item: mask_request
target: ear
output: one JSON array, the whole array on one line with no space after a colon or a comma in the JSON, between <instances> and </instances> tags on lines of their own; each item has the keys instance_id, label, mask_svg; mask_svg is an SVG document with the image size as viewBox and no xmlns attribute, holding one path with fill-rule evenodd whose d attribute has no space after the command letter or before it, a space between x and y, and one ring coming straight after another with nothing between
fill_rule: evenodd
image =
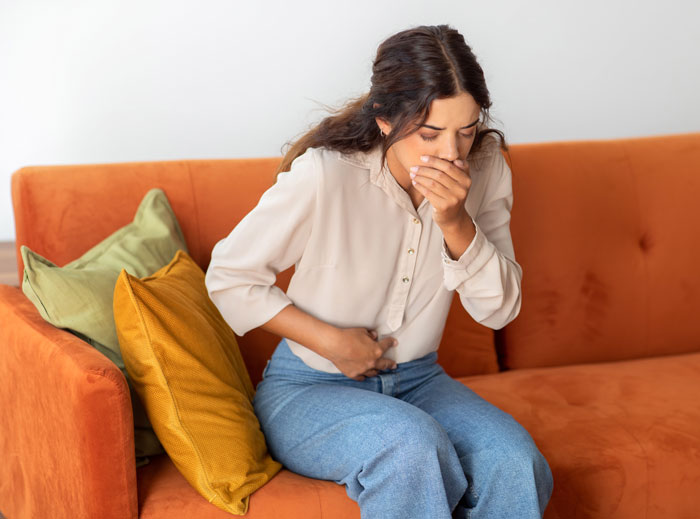
<instances>
[{"instance_id":1,"label":"ear","mask_svg":"<svg viewBox=\"0 0 700 519\"><path fill-rule=\"evenodd\" d=\"M375 117L375 120L379 128L387 135L391 132L391 125L383 119L379 117Z\"/></svg>"}]
</instances>

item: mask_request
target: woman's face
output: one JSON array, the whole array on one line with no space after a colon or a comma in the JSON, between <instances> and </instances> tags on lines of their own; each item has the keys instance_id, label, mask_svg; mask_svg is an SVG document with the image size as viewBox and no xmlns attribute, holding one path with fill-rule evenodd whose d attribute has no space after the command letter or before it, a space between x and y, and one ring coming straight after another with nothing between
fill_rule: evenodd
<instances>
[{"instance_id":1,"label":"woman's face","mask_svg":"<svg viewBox=\"0 0 700 519\"><path fill-rule=\"evenodd\" d=\"M391 172L401 186L408 190L413 187L408 171L412 165L425 165L420 159L420 155L433 155L449 161L460 159L465 161L473 143L476 126L480 113L480 107L469 93L463 93L453 97L433 100L430 105L427 118L424 124L414 132L392 145L387 152L387 163ZM377 117L377 123L387 136L391 131L391 126Z\"/></svg>"}]
</instances>

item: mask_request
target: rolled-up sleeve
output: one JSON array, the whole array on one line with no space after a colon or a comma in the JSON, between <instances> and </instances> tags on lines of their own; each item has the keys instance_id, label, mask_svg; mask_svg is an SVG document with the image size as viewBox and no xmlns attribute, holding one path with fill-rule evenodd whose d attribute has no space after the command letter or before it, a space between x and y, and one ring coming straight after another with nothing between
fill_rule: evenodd
<instances>
[{"instance_id":1,"label":"rolled-up sleeve","mask_svg":"<svg viewBox=\"0 0 700 519\"><path fill-rule=\"evenodd\" d=\"M442 241L442 255L444 270L444 286L449 290L457 290L464 309L478 322L492 329L500 329L517 317L521 306L521 290L522 268L516 261L509 226L513 200L511 171L501 152L496 150L484 172L488 177L483 201L476 217L472 219L477 233L463 254L456 261L450 257L444 237Z\"/></svg>"},{"instance_id":2,"label":"rolled-up sleeve","mask_svg":"<svg viewBox=\"0 0 700 519\"><path fill-rule=\"evenodd\" d=\"M279 174L275 183L263 193L257 204L233 229L230 233L213 247L210 262L205 277L205 282L210 298L234 332L240 336L270 320L292 301L275 283L277 274L295 264L301 257L311 232L317 198L319 172L314 148L310 148L291 163L290 170Z\"/></svg>"}]
</instances>

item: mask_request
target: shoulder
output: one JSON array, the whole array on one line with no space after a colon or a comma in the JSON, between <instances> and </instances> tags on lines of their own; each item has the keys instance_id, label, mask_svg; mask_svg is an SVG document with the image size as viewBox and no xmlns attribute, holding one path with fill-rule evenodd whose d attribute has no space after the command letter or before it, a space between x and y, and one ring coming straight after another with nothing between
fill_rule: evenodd
<instances>
[{"instance_id":1,"label":"shoulder","mask_svg":"<svg viewBox=\"0 0 700 519\"><path fill-rule=\"evenodd\" d=\"M277 184L297 190L308 190L312 189L318 193L337 192L348 189L357 184L361 184L367 181L369 177L370 162L365 153L357 152L348 154L322 146L308 148L293 160L288 171L279 173L277 177Z\"/></svg>"},{"instance_id":2,"label":"shoulder","mask_svg":"<svg viewBox=\"0 0 700 519\"><path fill-rule=\"evenodd\" d=\"M500 141L494 133L487 133L484 137L479 149L469 154L467 158L471 168L479 170L488 170L500 165L501 161L505 162L500 145Z\"/></svg>"},{"instance_id":3,"label":"shoulder","mask_svg":"<svg viewBox=\"0 0 700 519\"><path fill-rule=\"evenodd\" d=\"M270 191L293 191L298 193L307 195L317 192L321 169L318 157L318 148L309 147L302 153L293 159L287 170L277 173Z\"/></svg>"},{"instance_id":4,"label":"shoulder","mask_svg":"<svg viewBox=\"0 0 700 519\"><path fill-rule=\"evenodd\" d=\"M473 155L468 156L469 171L472 182L472 187L476 201L479 207L478 212L489 206L493 201L504 198L508 200L512 199L512 178L510 169L506 161L500 146L500 140L497 135L490 133L485 136L479 150Z\"/></svg>"},{"instance_id":5,"label":"shoulder","mask_svg":"<svg viewBox=\"0 0 700 519\"><path fill-rule=\"evenodd\" d=\"M371 157L371 153L367 152L359 151L344 152L337 150L324 147L317 148L318 157L323 165L339 167L353 167L361 169L367 169L370 167Z\"/></svg>"},{"instance_id":6,"label":"shoulder","mask_svg":"<svg viewBox=\"0 0 700 519\"><path fill-rule=\"evenodd\" d=\"M313 166L317 168L324 169L328 168L332 169L344 165L362 165L362 161L357 160L360 156L354 153L347 154L324 146L310 147L294 159L291 164L290 170L293 170L295 165L300 164L307 166Z\"/></svg>"},{"instance_id":7,"label":"shoulder","mask_svg":"<svg viewBox=\"0 0 700 519\"><path fill-rule=\"evenodd\" d=\"M297 169L302 169L306 170L316 168L318 159L319 148L312 147L308 147L305 151L293 159L290 165L289 170L281 173L286 173L295 171Z\"/></svg>"},{"instance_id":8,"label":"shoulder","mask_svg":"<svg viewBox=\"0 0 700 519\"><path fill-rule=\"evenodd\" d=\"M511 179L511 172L502 150L500 140L494 133L490 133L485 136L480 149L473 154L468 156L468 162L473 180L490 186L499 185L510 185Z\"/></svg>"},{"instance_id":9,"label":"shoulder","mask_svg":"<svg viewBox=\"0 0 700 519\"><path fill-rule=\"evenodd\" d=\"M340 184L356 183L359 180L367 180L373 163L376 159L376 153L360 151L345 152L325 147L318 147L316 151L319 168L323 177L322 182L330 186L336 186Z\"/></svg>"}]
</instances>

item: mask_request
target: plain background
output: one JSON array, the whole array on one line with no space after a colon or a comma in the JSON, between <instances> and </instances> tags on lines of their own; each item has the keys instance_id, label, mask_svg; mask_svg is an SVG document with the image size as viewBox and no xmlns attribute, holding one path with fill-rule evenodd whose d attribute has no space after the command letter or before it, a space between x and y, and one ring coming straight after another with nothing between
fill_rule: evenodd
<instances>
[{"instance_id":1,"label":"plain background","mask_svg":"<svg viewBox=\"0 0 700 519\"><path fill-rule=\"evenodd\" d=\"M323 106L335 107L369 89L372 63L379 43L394 33L418 25L449 24L463 34L483 67L493 103L491 114L510 143L616 138L700 131L700 2L688 0L648 1L471 1L467 0L395 1L266 1L242 2L230 0L152 1L0 0L0 241L15 240L9 176L21 166L185 159L280 156L289 142L327 115Z\"/></svg>"}]
</instances>

